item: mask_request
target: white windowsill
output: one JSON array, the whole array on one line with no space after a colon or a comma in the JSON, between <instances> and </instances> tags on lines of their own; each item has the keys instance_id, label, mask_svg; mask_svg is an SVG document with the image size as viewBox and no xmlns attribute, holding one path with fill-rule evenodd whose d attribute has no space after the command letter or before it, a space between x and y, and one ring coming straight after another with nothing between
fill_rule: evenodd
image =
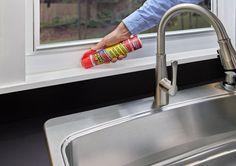
<instances>
[{"instance_id":1,"label":"white windowsill","mask_svg":"<svg viewBox=\"0 0 236 166\"><path fill-rule=\"evenodd\" d=\"M0 87L0 94L8 93L13 92L32 89L62 84L80 81L92 79L121 74L133 72L146 70L155 68L156 61L156 57L152 56L153 57L149 57L127 60L119 61L119 62L112 64L99 65L90 69L84 69L81 67L71 69L63 70L52 72L41 73L35 74L30 74L26 76L26 81L22 83L14 84L9 85ZM174 54L167 55L167 64L170 65L170 60L177 60L179 64L181 64L212 59L217 58L216 52L217 48L211 48L213 49L208 49L191 51Z\"/></svg>"}]
</instances>

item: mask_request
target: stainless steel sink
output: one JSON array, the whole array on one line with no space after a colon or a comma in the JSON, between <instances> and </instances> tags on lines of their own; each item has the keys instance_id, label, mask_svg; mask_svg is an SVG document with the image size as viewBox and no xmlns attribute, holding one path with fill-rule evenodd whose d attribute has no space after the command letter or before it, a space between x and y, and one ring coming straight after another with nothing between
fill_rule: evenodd
<instances>
[{"instance_id":1,"label":"stainless steel sink","mask_svg":"<svg viewBox=\"0 0 236 166\"><path fill-rule=\"evenodd\" d=\"M236 141L236 93L226 91L221 89L218 83L181 91L174 97L170 99L170 104L162 108L160 112L152 108L153 98L149 98L98 109L87 112L51 119L45 123L45 129L50 153L53 165L58 166L102 166L107 165L118 166L171 165L188 165L196 162L224 152L230 147L236 148L235 139ZM231 148L232 153L225 155L210 162L214 163L216 161L227 161L225 157L233 158L236 166L235 156L236 154Z\"/></svg>"}]
</instances>

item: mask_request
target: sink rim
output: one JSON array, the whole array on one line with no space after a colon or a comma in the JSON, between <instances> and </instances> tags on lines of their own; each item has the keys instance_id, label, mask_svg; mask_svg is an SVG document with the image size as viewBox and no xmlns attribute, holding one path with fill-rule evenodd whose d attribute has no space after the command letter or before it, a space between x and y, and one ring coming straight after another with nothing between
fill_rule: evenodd
<instances>
[{"instance_id":1,"label":"sink rim","mask_svg":"<svg viewBox=\"0 0 236 166\"><path fill-rule=\"evenodd\" d=\"M213 100L215 100L223 98L231 97L236 95L236 93L232 93L228 94L221 94L213 96L208 96L200 98L194 99L176 103L170 104L161 108L161 111L159 111L154 108L150 108L150 110L145 110L147 111L140 112L126 116L112 120L102 123L84 129L73 133L66 138L63 143L63 144L67 144L68 143L76 138L105 129L106 128L122 124L130 121L133 120L145 117L149 115L152 115L168 111L172 111L173 109L177 108L194 104L201 103Z\"/></svg>"},{"instance_id":2,"label":"sink rim","mask_svg":"<svg viewBox=\"0 0 236 166\"><path fill-rule=\"evenodd\" d=\"M153 166L161 166L168 165L177 164L181 162L182 161L190 159L188 158L193 158L201 155L205 153L211 152L215 152L214 151L222 148L230 144L234 143L236 146L236 131L228 132L229 133L233 133L232 137L231 138L227 138L213 143L205 146L203 146L188 152L174 157L160 162L155 164L150 165ZM236 152L236 149L235 150Z\"/></svg>"}]
</instances>

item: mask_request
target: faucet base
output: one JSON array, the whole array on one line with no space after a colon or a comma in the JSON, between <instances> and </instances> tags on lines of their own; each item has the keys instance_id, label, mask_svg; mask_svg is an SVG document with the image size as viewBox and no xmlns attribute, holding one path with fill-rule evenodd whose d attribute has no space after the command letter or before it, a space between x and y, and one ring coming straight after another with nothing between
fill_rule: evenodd
<instances>
[{"instance_id":1,"label":"faucet base","mask_svg":"<svg viewBox=\"0 0 236 166\"><path fill-rule=\"evenodd\" d=\"M226 83L227 82L222 82L222 85L221 83L222 88L226 90L227 91L232 92L236 91L236 85L231 84L233 85L231 85Z\"/></svg>"}]
</instances>

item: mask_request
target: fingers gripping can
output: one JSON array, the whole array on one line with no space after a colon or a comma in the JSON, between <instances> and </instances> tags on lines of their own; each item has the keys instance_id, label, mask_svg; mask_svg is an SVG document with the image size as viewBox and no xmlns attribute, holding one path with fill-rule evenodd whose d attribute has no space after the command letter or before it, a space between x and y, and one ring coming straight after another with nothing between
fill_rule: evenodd
<instances>
[{"instance_id":1,"label":"fingers gripping can","mask_svg":"<svg viewBox=\"0 0 236 166\"><path fill-rule=\"evenodd\" d=\"M132 37L122 42L106 48L99 50L90 50L84 53L84 54L81 60L81 63L84 68L90 68L94 66L106 63L109 63L113 58L117 58L121 55L126 55L130 52L134 51L140 48L142 48L142 44L141 41L138 36L132 36Z\"/></svg>"}]
</instances>

